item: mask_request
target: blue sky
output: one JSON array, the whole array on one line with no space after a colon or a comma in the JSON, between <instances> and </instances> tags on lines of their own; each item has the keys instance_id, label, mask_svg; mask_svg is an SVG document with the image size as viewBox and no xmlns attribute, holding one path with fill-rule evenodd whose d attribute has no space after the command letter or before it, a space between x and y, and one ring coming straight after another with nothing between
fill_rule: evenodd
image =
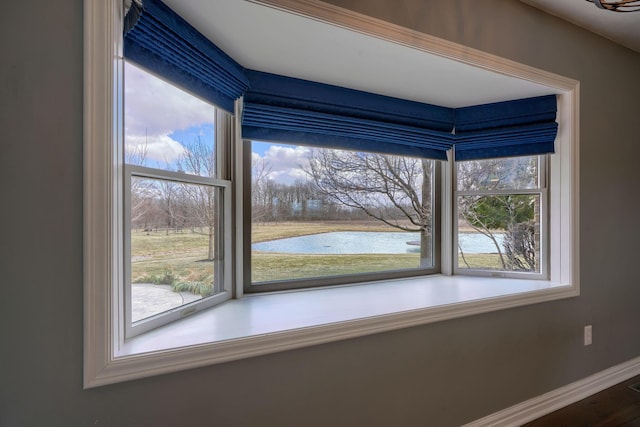
<instances>
[{"instance_id":1,"label":"blue sky","mask_svg":"<svg viewBox=\"0 0 640 427\"><path fill-rule=\"evenodd\" d=\"M252 141L252 152L262 157L264 157L266 152L271 146L271 144L263 142L256 141Z\"/></svg>"},{"instance_id":2,"label":"blue sky","mask_svg":"<svg viewBox=\"0 0 640 427\"><path fill-rule=\"evenodd\" d=\"M307 156L309 151L308 147L274 143L267 143L254 141L252 144L252 157L254 163L258 161L264 162L267 168L271 171L268 178L277 182L287 184L292 184L297 180L305 180L309 178L302 169L308 162Z\"/></svg>"},{"instance_id":3,"label":"blue sky","mask_svg":"<svg viewBox=\"0 0 640 427\"><path fill-rule=\"evenodd\" d=\"M200 125L195 125L185 129L177 129L173 132L169 134L169 137L183 145L192 143L199 138L203 142L208 146L213 147L215 138L214 125L213 123L204 123Z\"/></svg>"},{"instance_id":4,"label":"blue sky","mask_svg":"<svg viewBox=\"0 0 640 427\"><path fill-rule=\"evenodd\" d=\"M125 151L133 151L142 146L146 146L147 156L147 164L150 166L171 165L184 154L184 144L192 143L198 136L213 145L213 131L215 115L215 108L196 97L186 93L128 63L125 63Z\"/></svg>"},{"instance_id":5,"label":"blue sky","mask_svg":"<svg viewBox=\"0 0 640 427\"><path fill-rule=\"evenodd\" d=\"M125 151L130 152L146 146L146 166L174 169L177 160L184 154L185 147L194 142L198 137L212 148L215 136L214 127L215 107L157 78L129 63L125 63ZM300 166L306 164L308 149L300 146L254 142L252 146L252 154L254 161L264 161L271 171L269 178L284 183L292 183L298 179L307 179Z\"/></svg>"}]
</instances>

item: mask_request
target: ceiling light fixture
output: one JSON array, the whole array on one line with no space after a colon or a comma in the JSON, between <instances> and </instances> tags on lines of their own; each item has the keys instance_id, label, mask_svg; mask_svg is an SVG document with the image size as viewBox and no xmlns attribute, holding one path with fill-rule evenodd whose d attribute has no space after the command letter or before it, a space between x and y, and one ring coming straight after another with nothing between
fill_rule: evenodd
<instances>
[{"instance_id":1,"label":"ceiling light fixture","mask_svg":"<svg viewBox=\"0 0 640 427\"><path fill-rule=\"evenodd\" d=\"M598 8L611 11L618 12L631 12L640 11L640 0L625 0L615 1L593 0L585 0L595 4Z\"/></svg>"}]
</instances>

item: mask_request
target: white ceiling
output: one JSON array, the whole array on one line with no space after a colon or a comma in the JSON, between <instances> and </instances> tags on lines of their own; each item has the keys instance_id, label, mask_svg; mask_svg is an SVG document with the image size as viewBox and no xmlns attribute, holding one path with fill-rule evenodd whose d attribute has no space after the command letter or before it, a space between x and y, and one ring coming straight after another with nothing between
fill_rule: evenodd
<instances>
[{"instance_id":1,"label":"white ceiling","mask_svg":"<svg viewBox=\"0 0 640 427\"><path fill-rule=\"evenodd\" d=\"M592 3L582 0L521 0L523 2L594 32L640 53L640 12L618 13L599 9Z\"/></svg>"},{"instance_id":2,"label":"white ceiling","mask_svg":"<svg viewBox=\"0 0 640 427\"><path fill-rule=\"evenodd\" d=\"M164 0L168 5L244 67L417 101L450 107L458 107L556 93L557 91L539 84L474 67L418 50L321 22L246 1L232 0Z\"/></svg>"}]
</instances>

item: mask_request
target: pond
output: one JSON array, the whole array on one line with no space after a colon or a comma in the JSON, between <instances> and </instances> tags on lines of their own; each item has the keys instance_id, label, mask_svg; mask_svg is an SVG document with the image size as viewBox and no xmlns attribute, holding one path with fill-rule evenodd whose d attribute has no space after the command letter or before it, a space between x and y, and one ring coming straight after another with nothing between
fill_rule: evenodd
<instances>
[{"instance_id":1,"label":"pond","mask_svg":"<svg viewBox=\"0 0 640 427\"><path fill-rule=\"evenodd\" d=\"M419 252L419 233L395 232L331 232L274 240L253 244L252 249L257 251L298 254L390 254L413 253ZM493 253L497 252L494 244L490 239L480 233L461 233L459 239L460 245L465 253ZM496 238L502 249L503 234L496 234Z\"/></svg>"}]
</instances>

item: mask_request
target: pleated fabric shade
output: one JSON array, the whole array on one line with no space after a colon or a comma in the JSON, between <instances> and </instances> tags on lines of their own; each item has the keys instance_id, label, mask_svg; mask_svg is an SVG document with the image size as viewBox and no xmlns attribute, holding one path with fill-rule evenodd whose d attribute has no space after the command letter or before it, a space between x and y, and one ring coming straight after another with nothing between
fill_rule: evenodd
<instances>
[{"instance_id":1,"label":"pleated fabric shade","mask_svg":"<svg viewBox=\"0 0 640 427\"><path fill-rule=\"evenodd\" d=\"M446 153L453 144L453 111L448 108L410 101L308 81L254 71L247 71L251 87L245 95L242 120L242 138L249 139L285 142L318 146L440 159L446 159Z\"/></svg>"},{"instance_id":2,"label":"pleated fabric shade","mask_svg":"<svg viewBox=\"0 0 640 427\"><path fill-rule=\"evenodd\" d=\"M458 161L465 160L520 156L553 153L558 127L556 120L557 104L555 95L536 97L455 109L455 156Z\"/></svg>"},{"instance_id":3,"label":"pleated fabric shade","mask_svg":"<svg viewBox=\"0 0 640 427\"><path fill-rule=\"evenodd\" d=\"M411 156L446 160L448 151L455 145L455 160L464 160L552 153L558 130L556 119L557 104L555 95L550 95L460 108L456 109L400 99L321 83L245 69L159 0L134 1L125 18L124 33L124 54L126 58L225 110L233 113L235 101L243 96L242 139L258 140Z\"/></svg>"},{"instance_id":4,"label":"pleated fabric shade","mask_svg":"<svg viewBox=\"0 0 640 427\"><path fill-rule=\"evenodd\" d=\"M241 97L248 87L249 83L242 66L235 61L159 0L146 0L140 5L134 1L125 18L124 29L124 56L161 77L183 88L229 112L234 112L234 101Z\"/></svg>"}]
</instances>

